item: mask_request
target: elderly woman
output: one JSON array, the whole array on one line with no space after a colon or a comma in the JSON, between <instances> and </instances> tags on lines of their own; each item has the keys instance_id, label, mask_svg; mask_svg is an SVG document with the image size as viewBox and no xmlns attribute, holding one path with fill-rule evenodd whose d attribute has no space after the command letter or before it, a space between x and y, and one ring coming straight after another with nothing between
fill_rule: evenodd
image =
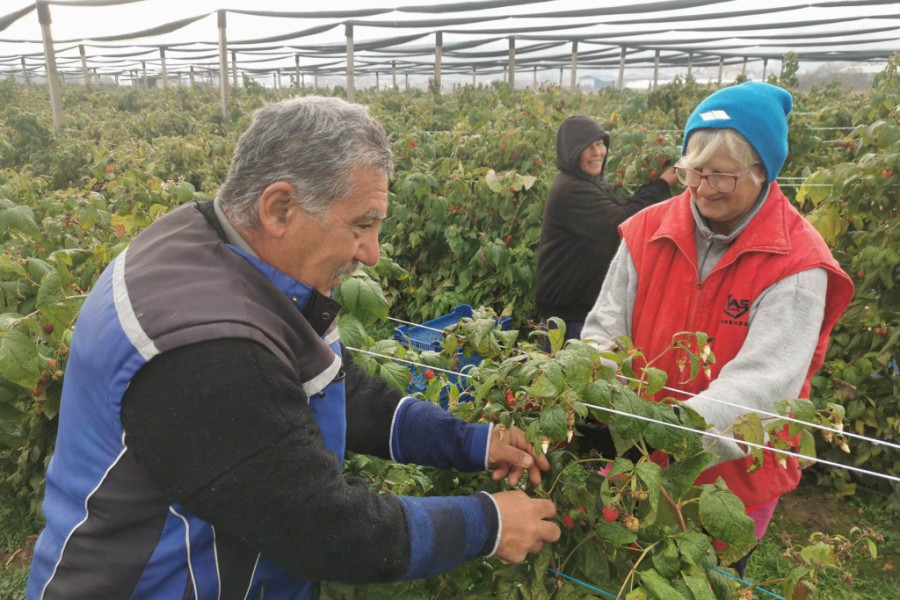
<instances>
[{"instance_id":1,"label":"elderly woman","mask_svg":"<svg viewBox=\"0 0 900 600\"><path fill-rule=\"evenodd\" d=\"M811 376L821 367L831 329L852 298L852 283L833 258L823 239L789 202L775 181L787 155L787 117L793 105L789 92L765 83L746 83L713 93L694 110L686 125L682 155L675 169L686 190L680 195L644 210L620 226L622 241L580 337L605 347L613 344L617 336L629 336L646 356L664 355L653 366L667 371L669 384L685 392L679 399L703 416L719 432L724 432L739 416L754 411L774 412L777 400L809 396ZM785 467L774 453L767 451L762 468L748 474L752 459L733 441L717 441L711 449L721 460L703 473L696 483L712 483L720 476L744 503L760 539L769 524L779 497L797 486L800 476L797 460L788 459ZM673 335L682 331L706 331L717 361L687 384L679 368L679 352L669 350Z\"/></svg>"}]
</instances>

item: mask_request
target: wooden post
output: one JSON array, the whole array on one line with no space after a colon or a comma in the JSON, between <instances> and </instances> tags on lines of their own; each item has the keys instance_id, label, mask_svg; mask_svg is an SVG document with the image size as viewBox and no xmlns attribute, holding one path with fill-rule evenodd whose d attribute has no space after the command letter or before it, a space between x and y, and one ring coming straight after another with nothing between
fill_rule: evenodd
<instances>
[{"instance_id":1,"label":"wooden post","mask_svg":"<svg viewBox=\"0 0 900 600\"><path fill-rule=\"evenodd\" d=\"M764 82L766 79L767 70L768 58L764 58L763 61L762 81Z\"/></svg>"},{"instance_id":2,"label":"wooden post","mask_svg":"<svg viewBox=\"0 0 900 600\"><path fill-rule=\"evenodd\" d=\"M27 69L25 57L21 55L20 59L23 76L25 86L30 85L30 77Z\"/></svg>"},{"instance_id":3,"label":"wooden post","mask_svg":"<svg viewBox=\"0 0 900 600\"><path fill-rule=\"evenodd\" d=\"M223 118L227 119L228 115L228 97L229 93L227 55L226 16L226 11L221 8L218 12L219 46L219 81L221 105L221 109Z\"/></svg>"},{"instance_id":4,"label":"wooden post","mask_svg":"<svg viewBox=\"0 0 900 600\"><path fill-rule=\"evenodd\" d=\"M164 48L160 48L159 50L161 62L161 66L162 88L168 88L167 73L167 67L166 63L165 50Z\"/></svg>"},{"instance_id":5,"label":"wooden post","mask_svg":"<svg viewBox=\"0 0 900 600\"><path fill-rule=\"evenodd\" d=\"M231 59L232 81L232 87L237 89L238 85L237 66L236 55L236 51L231 51Z\"/></svg>"},{"instance_id":6,"label":"wooden post","mask_svg":"<svg viewBox=\"0 0 900 600\"><path fill-rule=\"evenodd\" d=\"M621 90L624 86L624 74L626 55L626 47L622 46L620 53L620 61L618 79L618 83L617 87Z\"/></svg>"},{"instance_id":7,"label":"wooden post","mask_svg":"<svg viewBox=\"0 0 900 600\"><path fill-rule=\"evenodd\" d=\"M577 70L578 48L578 42L573 40L572 47L571 75L570 90L574 93L577 89ZM562 70L561 68L560 87L562 87Z\"/></svg>"},{"instance_id":8,"label":"wooden post","mask_svg":"<svg viewBox=\"0 0 900 600\"><path fill-rule=\"evenodd\" d=\"M511 36L509 39L509 83L512 89L515 90L515 37Z\"/></svg>"},{"instance_id":9,"label":"wooden post","mask_svg":"<svg viewBox=\"0 0 900 600\"><path fill-rule=\"evenodd\" d=\"M397 80L396 61L392 59L391 63L392 81L392 90L397 92Z\"/></svg>"},{"instance_id":10,"label":"wooden post","mask_svg":"<svg viewBox=\"0 0 900 600\"><path fill-rule=\"evenodd\" d=\"M722 86L723 73L724 67L724 56L720 56L719 66L718 71L718 87Z\"/></svg>"},{"instance_id":11,"label":"wooden post","mask_svg":"<svg viewBox=\"0 0 900 600\"><path fill-rule=\"evenodd\" d=\"M435 56L434 79L435 90L437 94L441 94L441 71L442 49L442 32L436 32L435 45Z\"/></svg>"},{"instance_id":12,"label":"wooden post","mask_svg":"<svg viewBox=\"0 0 900 600\"><path fill-rule=\"evenodd\" d=\"M60 88L50 25L51 21L49 6L46 2L38 0L36 5L41 28L44 48L52 114L55 129L61 129L63 125L63 118Z\"/></svg>"},{"instance_id":13,"label":"wooden post","mask_svg":"<svg viewBox=\"0 0 900 600\"><path fill-rule=\"evenodd\" d=\"M295 53L295 77L297 84L298 90L302 89L303 85L303 81L299 66L299 55Z\"/></svg>"},{"instance_id":14,"label":"wooden post","mask_svg":"<svg viewBox=\"0 0 900 600\"><path fill-rule=\"evenodd\" d=\"M689 55L687 76L688 79L692 77L692 65L693 53L689 51Z\"/></svg>"},{"instance_id":15,"label":"wooden post","mask_svg":"<svg viewBox=\"0 0 900 600\"><path fill-rule=\"evenodd\" d=\"M90 80L86 58L86 55L84 45L79 45L79 51L81 60L83 81L84 86L89 87L91 83Z\"/></svg>"},{"instance_id":16,"label":"wooden post","mask_svg":"<svg viewBox=\"0 0 900 600\"><path fill-rule=\"evenodd\" d=\"M656 89L658 85L658 80L660 57L660 51L658 48L655 52L654 75L653 85L653 89Z\"/></svg>"},{"instance_id":17,"label":"wooden post","mask_svg":"<svg viewBox=\"0 0 900 600\"><path fill-rule=\"evenodd\" d=\"M354 60L354 51L353 28L352 24L345 24L346 46L346 51L347 73L346 79L347 95L347 99L352 102L355 101Z\"/></svg>"},{"instance_id":18,"label":"wooden post","mask_svg":"<svg viewBox=\"0 0 900 600\"><path fill-rule=\"evenodd\" d=\"M190 66L189 79L189 86L194 88L195 84L195 77L194 66L192 65Z\"/></svg>"}]
</instances>

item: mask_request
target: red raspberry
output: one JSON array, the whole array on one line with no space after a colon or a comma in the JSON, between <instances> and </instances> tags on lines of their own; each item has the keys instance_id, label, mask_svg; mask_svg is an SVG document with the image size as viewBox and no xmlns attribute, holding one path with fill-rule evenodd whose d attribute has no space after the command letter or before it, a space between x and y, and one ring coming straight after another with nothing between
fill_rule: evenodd
<instances>
[{"instance_id":1,"label":"red raspberry","mask_svg":"<svg viewBox=\"0 0 900 600\"><path fill-rule=\"evenodd\" d=\"M602 512L604 519L608 522L613 522L618 519L619 513L617 509L611 506L604 506Z\"/></svg>"}]
</instances>

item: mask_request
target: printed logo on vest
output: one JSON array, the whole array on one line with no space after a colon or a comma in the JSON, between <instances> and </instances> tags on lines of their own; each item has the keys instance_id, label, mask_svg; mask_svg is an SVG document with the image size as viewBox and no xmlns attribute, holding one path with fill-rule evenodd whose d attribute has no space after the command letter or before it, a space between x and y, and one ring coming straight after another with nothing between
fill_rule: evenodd
<instances>
[{"instance_id":1,"label":"printed logo on vest","mask_svg":"<svg viewBox=\"0 0 900 600\"><path fill-rule=\"evenodd\" d=\"M740 300L735 299L733 295L729 294L724 314L734 319L738 319L746 314L749 310L749 300L746 299Z\"/></svg>"}]
</instances>

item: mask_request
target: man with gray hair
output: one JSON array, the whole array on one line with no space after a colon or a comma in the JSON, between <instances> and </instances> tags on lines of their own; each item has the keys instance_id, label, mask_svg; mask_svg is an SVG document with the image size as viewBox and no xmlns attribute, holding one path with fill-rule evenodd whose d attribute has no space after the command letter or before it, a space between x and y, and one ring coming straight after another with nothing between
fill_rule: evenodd
<instances>
[{"instance_id":1,"label":"man with gray hair","mask_svg":"<svg viewBox=\"0 0 900 600\"><path fill-rule=\"evenodd\" d=\"M431 404L407 397L358 366L340 345L334 319L340 307L330 296L341 276L379 259L378 230L388 208L388 182L393 166L386 134L365 108L333 98L304 97L263 107L237 145L230 173L214 202L185 204L151 225L105 270L86 301L75 328L64 384L56 451L48 470L44 510L48 522L36 545L27 599L315 598L319 581L381 582L434 576L480 555L515 563L560 537L552 501L533 499L520 490L467 496L418 498L373 493L361 479L345 479L340 472L347 450L397 461L470 471L485 470L515 486L524 474L536 485L550 464L533 453L521 430L465 423Z\"/></svg>"}]
</instances>

